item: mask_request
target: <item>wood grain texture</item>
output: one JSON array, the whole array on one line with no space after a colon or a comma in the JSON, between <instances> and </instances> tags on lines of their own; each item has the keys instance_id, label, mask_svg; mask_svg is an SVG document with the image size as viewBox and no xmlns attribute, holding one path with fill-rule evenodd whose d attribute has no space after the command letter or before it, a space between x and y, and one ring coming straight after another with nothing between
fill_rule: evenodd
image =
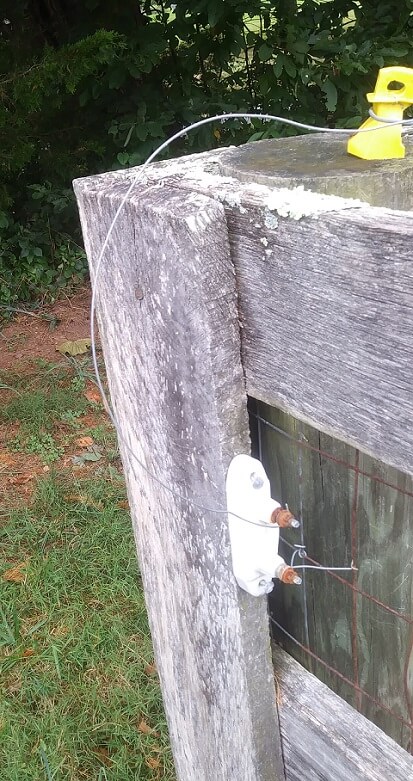
<instances>
[{"instance_id":1,"label":"wood grain texture","mask_svg":"<svg viewBox=\"0 0 413 781\"><path fill-rule=\"evenodd\" d=\"M173 183L175 187L210 195L225 206L232 256L236 271L242 339L242 358L249 394L286 412L388 464L413 473L413 265L411 249L413 237L413 213L366 206L352 209L338 203L329 211L317 214L317 195L311 193L306 205L309 215L299 219L301 195L297 195L297 208L285 217L267 207L273 191L265 185L241 182L219 173L220 163L226 150L155 165L147 173L147 183Z\"/></svg>"},{"instance_id":2,"label":"wood grain texture","mask_svg":"<svg viewBox=\"0 0 413 781\"><path fill-rule=\"evenodd\" d=\"M282 216L267 206L274 192L268 186L238 181L219 172L221 162L227 151L223 150L159 164L147 169L146 182L153 184L162 182L183 190L208 195L225 205L232 257L236 271L240 321L242 328L242 358L249 394L286 412L388 464L413 473L413 265L411 251L413 235L413 213L373 207L348 208L343 201L318 214L319 201L316 193L311 194L306 206L308 216L299 219L301 196L297 194L297 208L281 208L291 216Z\"/></svg>"},{"instance_id":3,"label":"wood grain texture","mask_svg":"<svg viewBox=\"0 0 413 781\"><path fill-rule=\"evenodd\" d=\"M413 478L360 453L359 462L360 474L358 480L357 515L357 528L358 567L357 582L359 587L396 611L407 617L413 615ZM357 608L359 631L358 649L361 683L364 688L377 699L382 700L394 711L413 725L413 625L405 622L377 605L367 604L365 599L359 598ZM372 701L364 701L362 712L380 726L386 729L389 719ZM385 730L413 754L413 730L405 726L400 736L400 725L393 724L393 731ZM370 474L391 484L387 485L366 476Z\"/></svg>"},{"instance_id":4,"label":"wood grain texture","mask_svg":"<svg viewBox=\"0 0 413 781\"><path fill-rule=\"evenodd\" d=\"M270 596L271 612L284 629L329 665L363 689L364 695L327 669L274 626L275 636L284 648L348 702L369 718L408 751L412 752L412 732L407 725L413 722L413 680L411 675L413 638L412 615L413 572L413 488L411 478L277 410L260 403L258 410L265 424L260 421L260 449L262 461L271 480L273 496L287 504L301 520L302 541L296 533L282 533L291 543L304 541L309 556L323 565L348 566L353 559L358 571L335 573L304 571L302 589L276 589ZM354 592L348 585L353 585L373 599ZM292 551L286 546L283 553L288 561Z\"/></svg>"},{"instance_id":5,"label":"wood grain texture","mask_svg":"<svg viewBox=\"0 0 413 781\"><path fill-rule=\"evenodd\" d=\"M239 591L232 574L226 515L199 509L191 500L210 508L225 508L225 475L230 460L235 454L249 451L245 388L241 365L234 271L231 262L224 208L203 195L175 190L165 185L148 190L138 185L117 222L99 280L98 315L111 395L121 434L120 442L153 640L178 777L182 781L279 781L284 779L271 660L266 600L254 598ZM126 186L123 178L111 175L77 182L75 186L92 276L101 245ZM154 481L148 472L156 475L174 494ZM142 460L149 472L140 467L130 450Z\"/></svg>"},{"instance_id":6,"label":"wood grain texture","mask_svg":"<svg viewBox=\"0 0 413 781\"><path fill-rule=\"evenodd\" d=\"M265 228L263 215L257 209L253 223L251 213L239 214L234 210L228 219L234 263L236 268L241 322L243 326L242 353L249 394L283 410L403 471L413 471L413 266L412 258L413 215L392 214L380 209L326 214L297 221L281 217L276 229Z\"/></svg>"},{"instance_id":7,"label":"wood grain texture","mask_svg":"<svg viewBox=\"0 0 413 781\"><path fill-rule=\"evenodd\" d=\"M259 404L259 412L265 420L286 432L284 436L260 422L261 457L270 479L274 497L287 504L301 521L300 532L284 531L282 537L291 544L304 544L309 555L321 563L333 566L342 566L351 562L350 533L351 491L351 474L334 463L321 458L317 452L299 446L299 441L319 449L319 432L278 410ZM275 589L270 599L270 609L277 621L304 646L308 647L351 680L353 676L351 652L351 619L352 593L326 573L303 570L303 586L298 589ZM311 671L315 671L315 661L282 632L272 627L284 648ZM327 680L325 671L321 666L318 677L329 683L335 691L353 703L354 691L337 678ZM344 451L348 446L335 442L335 456L347 458ZM287 561L291 561L292 549L284 543L282 552ZM341 573L345 579L349 574Z\"/></svg>"},{"instance_id":8,"label":"wood grain texture","mask_svg":"<svg viewBox=\"0 0 413 781\"><path fill-rule=\"evenodd\" d=\"M382 781L387 778L391 781L413 781L413 758L360 714L356 713L353 709L288 655L276 647L273 652L279 691L279 707L285 759L287 781Z\"/></svg>"}]
</instances>

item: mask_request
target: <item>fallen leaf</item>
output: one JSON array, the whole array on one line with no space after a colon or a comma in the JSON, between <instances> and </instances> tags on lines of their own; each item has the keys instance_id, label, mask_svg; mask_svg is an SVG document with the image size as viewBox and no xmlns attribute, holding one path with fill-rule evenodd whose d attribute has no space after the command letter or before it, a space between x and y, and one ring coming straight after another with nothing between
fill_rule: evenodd
<instances>
[{"instance_id":1,"label":"fallen leaf","mask_svg":"<svg viewBox=\"0 0 413 781\"><path fill-rule=\"evenodd\" d=\"M81 457L77 456L72 456L70 460L73 466L74 467L78 469L82 468L86 465L84 461Z\"/></svg>"},{"instance_id":2,"label":"fallen leaf","mask_svg":"<svg viewBox=\"0 0 413 781\"><path fill-rule=\"evenodd\" d=\"M33 648L27 648L23 653L23 658L28 658L34 655L34 653L35 653Z\"/></svg>"},{"instance_id":3,"label":"fallen leaf","mask_svg":"<svg viewBox=\"0 0 413 781\"><path fill-rule=\"evenodd\" d=\"M102 509L103 504L99 501L95 501L86 495L78 494L69 494L64 497L66 501L71 501L83 504L87 506L93 507L97 509Z\"/></svg>"},{"instance_id":4,"label":"fallen leaf","mask_svg":"<svg viewBox=\"0 0 413 781\"><path fill-rule=\"evenodd\" d=\"M11 465L12 465L15 460L15 459L11 454L4 452L0 452L0 464L3 465L3 464L7 467Z\"/></svg>"},{"instance_id":5,"label":"fallen leaf","mask_svg":"<svg viewBox=\"0 0 413 781\"><path fill-rule=\"evenodd\" d=\"M69 631L69 629L66 625L62 624L52 628L50 634L54 637L63 637L67 635Z\"/></svg>"},{"instance_id":6,"label":"fallen leaf","mask_svg":"<svg viewBox=\"0 0 413 781\"><path fill-rule=\"evenodd\" d=\"M158 770L159 769L161 764L159 759L157 759L153 757L149 757L146 761L145 764L150 768L154 770Z\"/></svg>"},{"instance_id":7,"label":"fallen leaf","mask_svg":"<svg viewBox=\"0 0 413 781\"><path fill-rule=\"evenodd\" d=\"M50 318L49 323L49 329L50 331L54 331L57 326L61 323L61 320L57 317L54 315L50 315L49 318Z\"/></svg>"},{"instance_id":8,"label":"fallen leaf","mask_svg":"<svg viewBox=\"0 0 413 781\"><path fill-rule=\"evenodd\" d=\"M26 581L26 573L23 571L27 565L26 561L19 564L5 571L2 575L3 580L10 582L16 583L20 583Z\"/></svg>"},{"instance_id":9,"label":"fallen leaf","mask_svg":"<svg viewBox=\"0 0 413 781\"><path fill-rule=\"evenodd\" d=\"M114 480L122 482L124 481L124 479L121 473L111 464L109 464L107 468L107 472L108 476L111 480Z\"/></svg>"},{"instance_id":10,"label":"fallen leaf","mask_svg":"<svg viewBox=\"0 0 413 781\"><path fill-rule=\"evenodd\" d=\"M142 718L137 727L138 731L143 734L152 735L155 737L159 737L159 733L158 733L153 729L152 729L146 721Z\"/></svg>"},{"instance_id":11,"label":"fallen leaf","mask_svg":"<svg viewBox=\"0 0 413 781\"><path fill-rule=\"evenodd\" d=\"M85 390L83 395L87 398L86 399L93 403L99 404L103 403L102 402L101 394L97 388L90 388L90 389Z\"/></svg>"},{"instance_id":12,"label":"fallen leaf","mask_svg":"<svg viewBox=\"0 0 413 781\"><path fill-rule=\"evenodd\" d=\"M30 475L24 474L26 475L20 475L8 478L7 481L8 484L18 485L22 485L30 481L34 478L34 474L28 474Z\"/></svg>"},{"instance_id":13,"label":"fallen leaf","mask_svg":"<svg viewBox=\"0 0 413 781\"><path fill-rule=\"evenodd\" d=\"M154 663L150 663L145 666L144 670L145 674L149 676L153 676L157 675L157 669Z\"/></svg>"},{"instance_id":14,"label":"fallen leaf","mask_svg":"<svg viewBox=\"0 0 413 781\"><path fill-rule=\"evenodd\" d=\"M64 342L55 349L63 354L68 354L74 356L82 354L87 353L90 347L91 343L90 339L86 338L73 341L68 341Z\"/></svg>"},{"instance_id":15,"label":"fallen leaf","mask_svg":"<svg viewBox=\"0 0 413 781\"><path fill-rule=\"evenodd\" d=\"M99 758L102 763L108 767L112 765L113 760L111 759L109 751L106 746L99 746L94 749L93 752Z\"/></svg>"},{"instance_id":16,"label":"fallen leaf","mask_svg":"<svg viewBox=\"0 0 413 781\"><path fill-rule=\"evenodd\" d=\"M102 458L102 454L98 451L96 447L92 447L80 455L76 455L72 457L72 463L77 466L83 466L87 462L94 462L98 461Z\"/></svg>"},{"instance_id":17,"label":"fallen leaf","mask_svg":"<svg viewBox=\"0 0 413 781\"><path fill-rule=\"evenodd\" d=\"M93 445L93 441L92 437L88 436L83 436L75 440L75 442L78 446L83 448L87 448Z\"/></svg>"},{"instance_id":18,"label":"fallen leaf","mask_svg":"<svg viewBox=\"0 0 413 781\"><path fill-rule=\"evenodd\" d=\"M21 678L19 673L14 670L12 675L8 674L8 679L5 685L7 689L8 694L12 695L20 691L22 687L22 683ZM1 731L1 721L0 723L0 733Z\"/></svg>"}]
</instances>

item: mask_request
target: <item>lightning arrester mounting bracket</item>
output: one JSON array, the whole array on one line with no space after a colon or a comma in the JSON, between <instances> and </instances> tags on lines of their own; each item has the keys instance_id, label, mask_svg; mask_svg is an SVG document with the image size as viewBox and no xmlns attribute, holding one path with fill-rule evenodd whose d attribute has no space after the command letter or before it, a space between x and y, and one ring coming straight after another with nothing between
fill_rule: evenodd
<instances>
[{"instance_id":1,"label":"lightning arrester mounting bracket","mask_svg":"<svg viewBox=\"0 0 413 781\"><path fill-rule=\"evenodd\" d=\"M270 593L274 586L273 579L278 578L285 583L301 584L301 578L284 560L278 553L280 526L291 526L296 529L300 524L289 511L283 509L279 503L272 499L269 479L260 461L242 453L233 458L228 470L226 484L227 502L233 571L239 586L253 596L260 596Z\"/></svg>"}]
</instances>

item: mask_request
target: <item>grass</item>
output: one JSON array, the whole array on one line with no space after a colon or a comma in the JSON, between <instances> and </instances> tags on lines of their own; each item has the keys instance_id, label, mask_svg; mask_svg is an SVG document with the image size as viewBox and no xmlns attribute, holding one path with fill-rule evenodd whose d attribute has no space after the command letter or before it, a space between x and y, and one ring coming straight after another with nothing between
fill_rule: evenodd
<instances>
[{"instance_id":1,"label":"grass","mask_svg":"<svg viewBox=\"0 0 413 781\"><path fill-rule=\"evenodd\" d=\"M50 430L61 415L68 412L79 413L86 412L87 402L78 392L70 387L56 387L48 389L41 388L26 392L20 392L14 396L12 400L4 406L0 413L0 419L7 421L19 421L30 434L37 435L40 430Z\"/></svg>"},{"instance_id":2,"label":"grass","mask_svg":"<svg viewBox=\"0 0 413 781\"><path fill-rule=\"evenodd\" d=\"M0 777L12 781L131 781L135 779L173 781L174 776L158 680L156 672L123 481L114 446L114 437L103 413L72 388L72 370L58 370L7 383L18 390L3 407L0 417L3 428L18 425L28 438L49 434L62 452L38 479L29 498L13 496L7 511L0 511L0 676L2 692L0 702ZM92 430L103 457L76 469L70 460L73 440ZM19 457L35 458L25 448L28 442L22 436Z\"/></svg>"}]
</instances>

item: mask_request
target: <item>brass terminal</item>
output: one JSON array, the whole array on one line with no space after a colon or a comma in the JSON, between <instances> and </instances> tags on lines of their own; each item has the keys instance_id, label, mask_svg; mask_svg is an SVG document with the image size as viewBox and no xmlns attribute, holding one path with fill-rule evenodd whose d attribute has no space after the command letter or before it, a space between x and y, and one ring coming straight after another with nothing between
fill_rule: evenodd
<instances>
[{"instance_id":1,"label":"brass terminal","mask_svg":"<svg viewBox=\"0 0 413 781\"><path fill-rule=\"evenodd\" d=\"M289 510L281 507L278 507L272 512L270 520L272 524L276 524L281 528L291 527L293 528L297 528L301 525L299 522Z\"/></svg>"},{"instance_id":2,"label":"brass terminal","mask_svg":"<svg viewBox=\"0 0 413 781\"><path fill-rule=\"evenodd\" d=\"M294 569L286 564L281 564L276 574L276 577L286 584L290 584L299 585L302 583L302 579Z\"/></svg>"}]
</instances>

